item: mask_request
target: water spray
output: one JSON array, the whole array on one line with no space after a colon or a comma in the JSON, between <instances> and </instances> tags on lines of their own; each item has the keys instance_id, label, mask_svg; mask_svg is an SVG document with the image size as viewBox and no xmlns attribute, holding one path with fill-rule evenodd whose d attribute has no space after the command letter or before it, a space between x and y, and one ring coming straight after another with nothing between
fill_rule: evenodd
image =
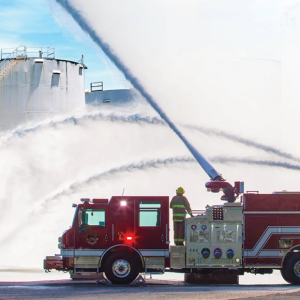
<instances>
[{"instance_id":1,"label":"water spray","mask_svg":"<svg viewBox=\"0 0 300 300\"><path fill-rule=\"evenodd\" d=\"M155 101L152 96L148 93L136 77L131 72L127 66L120 59L107 43L105 43L101 37L96 33L94 29L90 27L84 17L71 5L69 0L56 0L73 18L77 22L84 32L86 32L92 39L103 51L107 56L125 76L135 89L139 91L142 96L146 99L151 106L178 136L210 178L212 182L207 182L205 186L207 187L208 191L217 192L223 190L224 194L221 199L233 202L242 190L232 186L232 185L225 181L221 174L217 172L214 168L188 140L184 136Z\"/></svg>"}]
</instances>

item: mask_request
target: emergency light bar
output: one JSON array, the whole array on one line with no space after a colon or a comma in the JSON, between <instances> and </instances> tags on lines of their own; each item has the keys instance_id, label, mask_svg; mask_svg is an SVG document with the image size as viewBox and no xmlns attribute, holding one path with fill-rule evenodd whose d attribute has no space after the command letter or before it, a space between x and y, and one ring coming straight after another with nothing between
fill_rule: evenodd
<instances>
[{"instance_id":1,"label":"emergency light bar","mask_svg":"<svg viewBox=\"0 0 300 300\"><path fill-rule=\"evenodd\" d=\"M88 198L82 198L79 200L83 203L90 203L90 199Z\"/></svg>"}]
</instances>

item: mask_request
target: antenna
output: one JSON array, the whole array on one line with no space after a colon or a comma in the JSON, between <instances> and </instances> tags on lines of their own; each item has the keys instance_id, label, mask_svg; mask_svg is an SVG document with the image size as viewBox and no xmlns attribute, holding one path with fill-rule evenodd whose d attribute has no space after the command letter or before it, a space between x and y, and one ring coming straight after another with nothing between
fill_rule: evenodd
<instances>
[{"instance_id":1,"label":"antenna","mask_svg":"<svg viewBox=\"0 0 300 300\"><path fill-rule=\"evenodd\" d=\"M123 188L122 197L124 194L125 188Z\"/></svg>"}]
</instances>

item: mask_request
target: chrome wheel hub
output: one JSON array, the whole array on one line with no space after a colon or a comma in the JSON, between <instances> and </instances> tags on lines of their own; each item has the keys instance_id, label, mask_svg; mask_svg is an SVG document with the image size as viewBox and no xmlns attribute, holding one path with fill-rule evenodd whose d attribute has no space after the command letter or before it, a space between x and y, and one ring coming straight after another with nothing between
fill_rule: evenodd
<instances>
[{"instance_id":1,"label":"chrome wheel hub","mask_svg":"<svg viewBox=\"0 0 300 300\"><path fill-rule=\"evenodd\" d=\"M129 262L123 259L119 259L114 262L112 266L112 271L115 276L120 278L124 278L124 277L128 276L131 270L131 266L130 266Z\"/></svg>"},{"instance_id":2,"label":"chrome wheel hub","mask_svg":"<svg viewBox=\"0 0 300 300\"><path fill-rule=\"evenodd\" d=\"M297 261L294 266L294 272L296 276L300 278L300 261Z\"/></svg>"}]
</instances>

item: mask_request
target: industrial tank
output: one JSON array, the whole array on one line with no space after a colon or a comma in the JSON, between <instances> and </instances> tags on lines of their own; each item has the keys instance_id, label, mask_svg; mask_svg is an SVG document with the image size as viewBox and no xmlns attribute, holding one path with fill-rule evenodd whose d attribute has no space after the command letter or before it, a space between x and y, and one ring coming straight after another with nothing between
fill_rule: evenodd
<instances>
[{"instance_id":1,"label":"industrial tank","mask_svg":"<svg viewBox=\"0 0 300 300\"><path fill-rule=\"evenodd\" d=\"M121 106L134 105L140 103L146 103L146 99L143 97L141 95L137 90L133 88L127 89L122 89L104 90L103 85L103 81L99 82L92 82L90 85L90 90L85 91L85 98L86 104L93 106L100 106L100 107L104 106L108 107L109 106L116 106L120 107Z\"/></svg>"},{"instance_id":2,"label":"industrial tank","mask_svg":"<svg viewBox=\"0 0 300 300\"><path fill-rule=\"evenodd\" d=\"M78 62L56 59L55 57L54 48L45 47L37 48L28 48L25 46L21 46L10 52L5 49L1 49L0 72L0 130L6 130L11 129L23 123L30 122L37 122L53 115L79 110L85 108L84 75L84 71L85 67L82 61Z\"/></svg>"}]
</instances>

